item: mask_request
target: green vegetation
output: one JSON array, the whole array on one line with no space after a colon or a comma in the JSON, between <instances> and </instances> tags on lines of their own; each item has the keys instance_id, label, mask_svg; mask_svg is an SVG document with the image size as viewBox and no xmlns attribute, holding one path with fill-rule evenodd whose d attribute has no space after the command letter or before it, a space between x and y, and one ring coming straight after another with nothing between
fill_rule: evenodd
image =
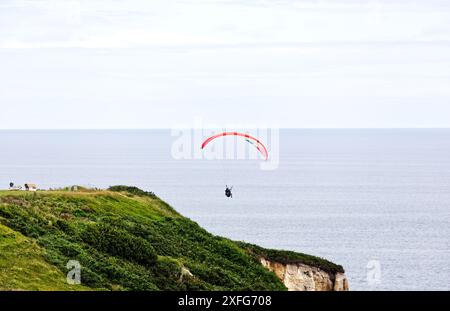
<instances>
[{"instance_id":1,"label":"green vegetation","mask_svg":"<svg viewBox=\"0 0 450 311\"><path fill-rule=\"evenodd\" d=\"M289 260L297 260L333 270L342 268L319 258L290 252L274 251L243 243L238 243L209 233L190 220L182 216L152 193L134 187L116 186L106 190L91 190L83 188L76 192L66 189L33 193L18 191L0 191L0 290L84 290L88 289L105 290L285 290L284 286L273 273L263 268L259 261L260 256ZM66 265L69 260L78 260L82 267L82 286L66 284L65 276L68 271Z\"/></svg>"},{"instance_id":2,"label":"green vegetation","mask_svg":"<svg viewBox=\"0 0 450 311\"><path fill-rule=\"evenodd\" d=\"M156 197L154 193L152 192L147 192L136 187L132 186L116 185L118 186L112 186L108 188L109 191L120 192L127 194L135 195L140 196L147 196L153 198L155 198Z\"/></svg>"},{"instance_id":3,"label":"green vegetation","mask_svg":"<svg viewBox=\"0 0 450 311\"><path fill-rule=\"evenodd\" d=\"M65 275L58 269L46 261L44 257L44 250L36 244L36 242L0 224L0 289L18 290L88 290L89 288L82 286L67 284Z\"/></svg>"},{"instance_id":4,"label":"green vegetation","mask_svg":"<svg viewBox=\"0 0 450 311\"><path fill-rule=\"evenodd\" d=\"M261 257L266 259L272 261L284 264L294 264L299 263L320 268L322 270L326 271L330 273L335 273L339 272L344 273L344 269L341 265L337 265L331 262L321 258L301 253L294 252L290 251L269 249L265 249L256 245L248 244L249 243L238 242L238 244L249 252L257 257Z\"/></svg>"}]
</instances>

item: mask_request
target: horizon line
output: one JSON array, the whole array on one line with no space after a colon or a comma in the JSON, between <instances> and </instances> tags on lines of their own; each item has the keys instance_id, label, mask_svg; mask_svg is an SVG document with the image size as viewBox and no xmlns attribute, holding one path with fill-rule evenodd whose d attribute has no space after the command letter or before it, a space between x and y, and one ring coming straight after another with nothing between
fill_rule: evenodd
<instances>
[{"instance_id":1,"label":"horizon line","mask_svg":"<svg viewBox=\"0 0 450 311\"><path fill-rule=\"evenodd\" d=\"M0 128L0 131L92 131L119 130L123 131L146 130L165 130L200 129L193 127L157 127L153 128ZM424 129L422 130L431 129L450 129L450 125L449 127L263 127L268 129L275 128L281 130L413 130L418 129L416 130ZM216 127L212 128L206 127L201 129L226 129L226 127ZM237 128L240 129L258 129L258 127L245 127L243 128Z\"/></svg>"}]
</instances>

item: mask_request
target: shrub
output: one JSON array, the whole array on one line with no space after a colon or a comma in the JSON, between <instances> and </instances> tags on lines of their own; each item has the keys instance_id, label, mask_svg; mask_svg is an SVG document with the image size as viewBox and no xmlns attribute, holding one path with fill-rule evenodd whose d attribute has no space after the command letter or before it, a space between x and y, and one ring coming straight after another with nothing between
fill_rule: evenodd
<instances>
[{"instance_id":1,"label":"shrub","mask_svg":"<svg viewBox=\"0 0 450 311\"><path fill-rule=\"evenodd\" d=\"M88 225L82 234L82 240L90 246L113 256L117 256L124 259L148 266L154 264L157 258L157 255L153 247L145 240L141 238L133 236L126 231L118 229L108 225L102 224L97 224L93 225Z\"/></svg>"},{"instance_id":2,"label":"shrub","mask_svg":"<svg viewBox=\"0 0 450 311\"><path fill-rule=\"evenodd\" d=\"M156 195L152 192L148 192L133 186L115 185L117 186L112 186L108 188L109 191L118 192L127 192L127 193L139 196L147 196L152 198L156 198Z\"/></svg>"}]
</instances>

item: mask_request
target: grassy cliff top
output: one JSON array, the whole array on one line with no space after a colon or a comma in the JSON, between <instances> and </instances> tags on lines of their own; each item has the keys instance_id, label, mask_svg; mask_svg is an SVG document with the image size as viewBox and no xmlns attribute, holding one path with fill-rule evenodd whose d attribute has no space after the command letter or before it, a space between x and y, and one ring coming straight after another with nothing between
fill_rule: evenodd
<instances>
[{"instance_id":1,"label":"grassy cliff top","mask_svg":"<svg viewBox=\"0 0 450 311\"><path fill-rule=\"evenodd\" d=\"M283 262L294 261L321 267L331 272L341 271L342 267L316 257L296 253L270 250L212 235L190 220L177 213L174 209L151 193L133 187L118 186L105 190L92 190L81 188L76 192L61 190L31 192L19 191L0 191L0 290L222 290L285 290L284 286L273 273L263 268L259 261L260 256ZM67 264L70 259L80 261L82 285L70 285L66 283Z\"/></svg>"}]
</instances>

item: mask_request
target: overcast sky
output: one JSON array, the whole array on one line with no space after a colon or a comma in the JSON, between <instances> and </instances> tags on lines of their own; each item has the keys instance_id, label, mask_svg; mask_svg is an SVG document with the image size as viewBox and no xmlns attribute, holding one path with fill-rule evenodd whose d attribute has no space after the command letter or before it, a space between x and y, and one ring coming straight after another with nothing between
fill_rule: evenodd
<instances>
[{"instance_id":1,"label":"overcast sky","mask_svg":"<svg viewBox=\"0 0 450 311\"><path fill-rule=\"evenodd\" d=\"M415 0L380 1L348 0L319 1L260 0L100 1L0 0L0 128L151 128L193 125L194 117L201 117L207 124L276 125L283 127L450 127L450 0Z\"/></svg>"}]
</instances>

